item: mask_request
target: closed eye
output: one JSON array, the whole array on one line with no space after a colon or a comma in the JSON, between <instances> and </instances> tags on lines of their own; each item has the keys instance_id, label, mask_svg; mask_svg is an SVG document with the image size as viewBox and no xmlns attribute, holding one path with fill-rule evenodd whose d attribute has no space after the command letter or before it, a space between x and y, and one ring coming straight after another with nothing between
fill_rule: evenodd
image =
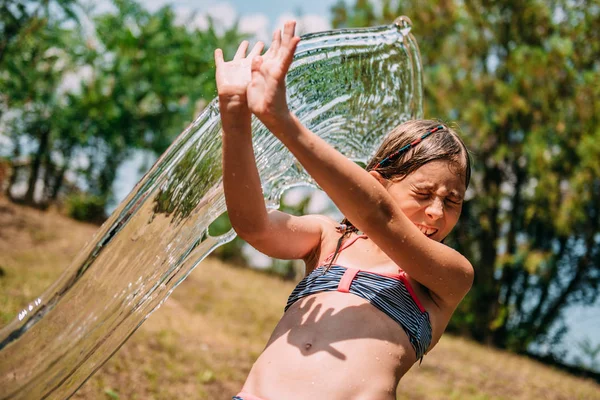
<instances>
[{"instance_id":1,"label":"closed eye","mask_svg":"<svg viewBox=\"0 0 600 400\"><path fill-rule=\"evenodd\" d=\"M462 201L454 201L448 198L445 198L446 202L452 205L456 205L457 206L462 204Z\"/></svg>"}]
</instances>

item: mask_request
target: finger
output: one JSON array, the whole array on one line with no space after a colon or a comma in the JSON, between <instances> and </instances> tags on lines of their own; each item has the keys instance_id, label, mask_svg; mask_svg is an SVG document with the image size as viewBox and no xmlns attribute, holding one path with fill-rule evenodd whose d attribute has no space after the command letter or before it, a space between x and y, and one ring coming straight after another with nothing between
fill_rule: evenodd
<instances>
[{"instance_id":1,"label":"finger","mask_svg":"<svg viewBox=\"0 0 600 400\"><path fill-rule=\"evenodd\" d=\"M236 53L233 59L236 60L245 57L247 49L248 49L249 43L249 42L245 40L243 41L242 41L238 48Z\"/></svg>"},{"instance_id":2,"label":"finger","mask_svg":"<svg viewBox=\"0 0 600 400\"><path fill-rule=\"evenodd\" d=\"M298 44L302 38L295 36L290 39L288 46L282 47L282 51L279 53L282 58L283 69L286 74L290 66L293 61L294 54Z\"/></svg>"},{"instance_id":3,"label":"finger","mask_svg":"<svg viewBox=\"0 0 600 400\"><path fill-rule=\"evenodd\" d=\"M269 50L270 53L276 53L279 49L281 42L281 32L278 28L274 33L273 35L272 42L271 46Z\"/></svg>"},{"instance_id":4,"label":"finger","mask_svg":"<svg viewBox=\"0 0 600 400\"><path fill-rule=\"evenodd\" d=\"M263 57L261 56L255 56L252 60L251 66L251 70L252 74L253 74L260 71L260 67L261 67L263 61Z\"/></svg>"},{"instance_id":5,"label":"finger","mask_svg":"<svg viewBox=\"0 0 600 400\"><path fill-rule=\"evenodd\" d=\"M264 43L260 41L254 45L254 46L248 56L248 58L253 59L254 56L260 55L264 48Z\"/></svg>"},{"instance_id":6,"label":"finger","mask_svg":"<svg viewBox=\"0 0 600 400\"><path fill-rule=\"evenodd\" d=\"M214 53L214 57L216 66L218 66L224 62L223 53L221 49L219 48L217 48Z\"/></svg>"},{"instance_id":7,"label":"finger","mask_svg":"<svg viewBox=\"0 0 600 400\"><path fill-rule=\"evenodd\" d=\"M252 59L251 68L251 82L248 87L249 88L255 84L256 84L261 81L261 74L260 70L263 62L263 57L261 56L256 56Z\"/></svg>"},{"instance_id":8,"label":"finger","mask_svg":"<svg viewBox=\"0 0 600 400\"><path fill-rule=\"evenodd\" d=\"M287 21L284 26L284 30L283 37L281 45L285 47L285 46L290 45L289 44L291 40L294 36L296 23L295 21Z\"/></svg>"}]
</instances>

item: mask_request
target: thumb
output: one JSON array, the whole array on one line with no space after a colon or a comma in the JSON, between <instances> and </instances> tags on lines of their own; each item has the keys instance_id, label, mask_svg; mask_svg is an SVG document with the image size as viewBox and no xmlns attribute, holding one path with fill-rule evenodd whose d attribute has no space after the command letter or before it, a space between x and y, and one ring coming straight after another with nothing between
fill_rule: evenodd
<instances>
[{"instance_id":1,"label":"thumb","mask_svg":"<svg viewBox=\"0 0 600 400\"><path fill-rule=\"evenodd\" d=\"M258 72L259 72L261 66L263 62L263 57L258 55L259 56L255 56L252 60L251 69L251 71L253 75Z\"/></svg>"}]
</instances>

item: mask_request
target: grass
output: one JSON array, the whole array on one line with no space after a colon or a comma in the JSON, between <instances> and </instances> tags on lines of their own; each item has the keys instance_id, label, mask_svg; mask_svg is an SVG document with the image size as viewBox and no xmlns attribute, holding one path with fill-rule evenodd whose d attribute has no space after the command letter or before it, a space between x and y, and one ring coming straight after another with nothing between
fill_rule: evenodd
<instances>
[{"instance_id":1,"label":"grass","mask_svg":"<svg viewBox=\"0 0 600 400\"><path fill-rule=\"evenodd\" d=\"M202 263L102 368L83 385L73 399L228 399L240 389L253 362L262 350L273 328L281 316L286 299L295 284L255 271L231 266L209 258ZM600 399L600 386L593 381L577 378L526 358L482 346L464 339L445 335L437 346L424 360L422 366L416 366L403 378L398 389L397 399L450 399L483 400L520 399ZM83 245L91 238L97 227L72 221L55 213L45 213L13 205L0 197L0 326L5 325L30 301L56 279Z\"/></svg>"}]
</instances>

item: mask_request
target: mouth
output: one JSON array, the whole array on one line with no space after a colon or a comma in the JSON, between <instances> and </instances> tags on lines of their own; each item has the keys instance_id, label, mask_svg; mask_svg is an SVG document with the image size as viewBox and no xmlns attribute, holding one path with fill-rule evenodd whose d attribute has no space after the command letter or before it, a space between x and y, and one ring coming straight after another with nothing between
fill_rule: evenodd
<instances>
[{"instance_id":1,"label":"mouth","mask_svg":"<svg viewBox=\"0 0 600 400\"><path fill-rule=\"evenodd\" d=\"M415 224L419 229L422 233L429 237L431 237L437 233L439 229L435 228L429 227L423 225Z\"/></svg>"}]
</instances>

